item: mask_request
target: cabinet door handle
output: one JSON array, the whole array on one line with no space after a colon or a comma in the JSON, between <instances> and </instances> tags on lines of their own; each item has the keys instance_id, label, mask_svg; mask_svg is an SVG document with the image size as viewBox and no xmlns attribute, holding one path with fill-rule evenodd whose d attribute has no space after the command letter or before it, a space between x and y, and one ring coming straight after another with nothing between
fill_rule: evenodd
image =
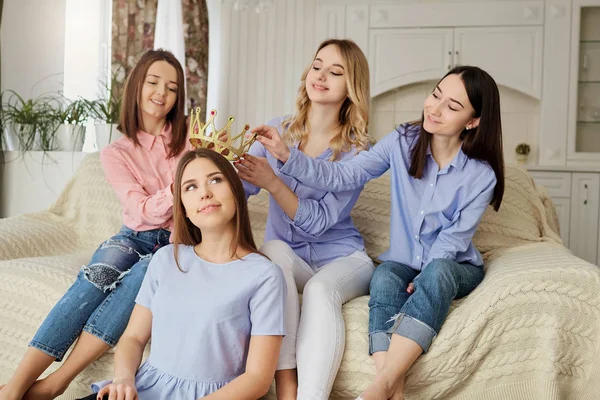
<instances>
[{"instance_id":1,"label":"cabinet door handle","mask_svg":"<svg viewBox=\"0 0 600 400\"><path fill-rule=\"evenodd\" d=\"M583 56L583 61L582 66L583 70L587 70L588 66L588 58L587 53L584 53Z\"/></svg>"},{"instance_id":2,"label":"cabinet door handle","mask_svg":"<svg viewBox=\"0 0 600 400\"><path fill-rule=\"evenodd\" d=\"M588 185L586 184L584 184L584 199L583 204L586 205L587 205L588 201Z\"/></svg>"}]
</instances>

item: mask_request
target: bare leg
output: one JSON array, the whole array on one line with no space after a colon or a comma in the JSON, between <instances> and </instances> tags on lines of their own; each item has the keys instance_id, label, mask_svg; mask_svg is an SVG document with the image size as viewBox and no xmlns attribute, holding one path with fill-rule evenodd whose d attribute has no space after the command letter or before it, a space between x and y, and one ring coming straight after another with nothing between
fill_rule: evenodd
<instances>
[{"instance_id":1,"label":"bare leg","mask_svg":"<svg viewBox=\"0 0 600 400\"><path fill-rule=\"evenodd\" d=\"M296 400L297 398L298 381L297 378L297 369L284 369L282 370L277 370L275 374L276 390L277 400Z\"/></svg>"},{"instance_id":2,"label":"bare leg","mask_svg":"<svg viewBox=\"0 0 600 400\"><path fill-rule=\"evenodd\" d=\"M404 381L406 373L422 353L423 349L414 341L405 337L393 333L390 346L382 369L377 374L374 381L360 396L365 400L386 400L390 399L399 400L403 399Z\"/></svg>"},{"instance_id":3,"label":"bare leg","mask_svg":"<svg viewBox=\"0 0 600 400\"><path fill-rule=\"evenodd\" d=\"M29 347L26 352L12 377L7 384L0 389L0 400L11 400L16 399L20 400L35 381L55 360L55 358L34 347Z\"/></svg>"},{"instance_id":4,"label":"bare leg","mask_svg":"<svg viewBox=\"0 0 600 400\"><path fill-rule=\"evenodd\" d=\"M73 350L60 368L55 371L45 378L37 381L30 387L23 398L23 400L48 400L53 399L63 393L76 376L84 370L89 365L103 354L110 346L100 339L83 330Z\"/></svg>"},{"instance_id":5,"label":"bare leg","mask_svg":"<svg viewBox=\"0 0 600 400\"><path fill-rule=\"evenodd\" d=\"M376 376L380 373L384 366L387 354L387 351L381 351L379 352L373 353L372 357L373 357L374 362L376 370Z\"/></svg>"}]
</instances>

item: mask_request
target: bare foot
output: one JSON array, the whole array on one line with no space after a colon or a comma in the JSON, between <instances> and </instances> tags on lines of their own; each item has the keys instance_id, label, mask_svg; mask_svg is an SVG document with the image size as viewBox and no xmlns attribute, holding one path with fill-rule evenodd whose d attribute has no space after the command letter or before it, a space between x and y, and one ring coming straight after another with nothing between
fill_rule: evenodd
<instances>
[{"instance_id":1,"label":"bare foot","mask_svg":"<svg viewBox=\"0 0 600 400\"><path fill-rule=\"evenodd\" d=\"M386 380L380 377L376 377L373 383L367 387L363 393L359 396L364 400L388 400L395 392L395 385L391 384Z\"/></svg>"},{"instance_id":2,"label":"bare foot","mask_svg":"<svg viewBox=\"0 0 600 400\"><path fill-rule=\"evenodd\" d=\"M57 397L63 393L66 389L66 387L62 387L51 375L43 379L38 380L34 383L24 395L23 400L51 400Z\"/></svg>"}]
</instances>

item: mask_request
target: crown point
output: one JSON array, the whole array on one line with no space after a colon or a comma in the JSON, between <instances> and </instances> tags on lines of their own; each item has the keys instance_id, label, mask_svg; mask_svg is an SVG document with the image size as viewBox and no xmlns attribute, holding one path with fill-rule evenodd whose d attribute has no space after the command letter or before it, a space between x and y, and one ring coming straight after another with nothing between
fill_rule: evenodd
<instances>
[{"instance_id":1,"label":"crown point","mask_svg":"<svg viewBox=\"0 0 600 400\"><path fill-rule=\"evenodd\" d=\"M229 119L229 121L233 122L234 121L234 117L232 116L230 116Z\"/></svg>"},{"instance_id":2,"label":"crown point","mask_svg":"<svg viewBox=\"0 0 600 400\"><path fill-rule=\"evenodd\" d=\"M210 115L212 116L216 115L216 111L215 110L211 110Z\"/></svg>"},{"instance_id":3,"label":"crown point","mask_svg":"<svg viewBox=\"0 0 600 400\"><path fill-rule=\"evenodd\" d=\"M245 131L249 130L250 127L249 124L245 124L244 126L244 130L247 130Z\"/></svg>"}]
</instances>

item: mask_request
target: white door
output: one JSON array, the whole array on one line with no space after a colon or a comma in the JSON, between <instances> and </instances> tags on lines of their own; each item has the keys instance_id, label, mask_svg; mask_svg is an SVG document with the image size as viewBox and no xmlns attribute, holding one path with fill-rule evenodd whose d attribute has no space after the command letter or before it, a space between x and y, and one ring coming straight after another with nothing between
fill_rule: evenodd
<instances>
[{"instance_id":1,"label":"white door","mask_svg":"<svg viewBox=\"0 0 600 400\"><path fill-rule=\"evenodd\" d=\"M527 94L540 100L541 96L543 50L543 28L539 26L530 26L516 27L510 26L508 27L461 28L456 28L454 35L454 65L472 65L477 66L485 70L495 79L498 84L506 86Z\"/></svg>"},{"instance_id":2,"label":"white door","mask_svg":"<svg viewBox=\"0 0 600 400\"><path fill-rule=\"evenodd\" d=\"M599 200L600 192L600 175L596 173L572 173L572 180L571 210L570 229L570 248L575 255L588 261L593 264L597 264L598 236Z\"/></svg>"},{"instance_id":3,"label":"white door","mask_svg":"<svg viewBox=\"0 0 600 400\"><path fill-rule=\"evenodd\" d=\"M453 34L453 28L445 28L423 29L416 28L412 29L372 29L370 33L369 56L369 62L372 76L371 83L371 96L374 97L389 90L416 82L441 79L450 68L452 64L453 54L452 48Z\"/></svg>"}]
</instances>

